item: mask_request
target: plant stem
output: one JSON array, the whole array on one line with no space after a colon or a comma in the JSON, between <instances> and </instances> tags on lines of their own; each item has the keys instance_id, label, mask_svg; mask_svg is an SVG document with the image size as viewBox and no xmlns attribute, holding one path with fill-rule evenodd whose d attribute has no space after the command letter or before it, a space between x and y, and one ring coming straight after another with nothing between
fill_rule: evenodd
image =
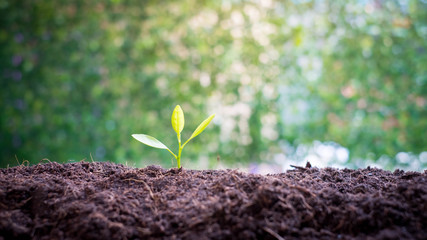
<instances>
[{"instance_id":1,"label":"plant stem","mask_svg":"<svg viewBox=\"0 0 427 240\"><path fill-rule=\"evenodd\" d=\"M179 151L177 160L178 168L181 168L180 160L181 158L181 154L182 150L181 143L179 144L180 146L179 147Z\"/></svg>"},{"instance_id":2,"label":"plant stem","mask_svg":"<svg viewBox=\"0 0 427 240\"><path fill-rule=\"evenodd\" d=\"M179 144L179 148L178 157L176 157L177 161L178 168L181 168L181 164L180 162L181 158L181 154L183 146L181 144L181 137L180 133L177 133L178 142Z\"/></svg>"}]
</instances>

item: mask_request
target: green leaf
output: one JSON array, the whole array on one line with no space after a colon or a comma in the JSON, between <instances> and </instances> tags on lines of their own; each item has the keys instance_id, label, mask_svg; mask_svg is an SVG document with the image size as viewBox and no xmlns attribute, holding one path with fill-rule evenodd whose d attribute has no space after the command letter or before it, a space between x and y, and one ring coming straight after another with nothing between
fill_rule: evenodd
<instances>
[{"instance_id":1,"label":"green leaf","mask_svg":"<svg viewBox=\"0 0 427 240\"><path fill-rule=\"evenodd\" d=\"M180 134L184 127L184 123L185 123L184 119L184 115L183 111L180 106L181 105L177 105L174 110L172 114L171 120L172 126L176 133L179 134Z\"/></svg>"},{"instance_id":2,"label":"green leaf","mask_svg":"<svg viewBox=\"0 0 427 240\"><path fill-rule=\"evenodd\" d=\"M169 150L165 145L155 138L151 136L143 134L132 134L132 137L146 145L156 148L164 149L168 149Z\"/></svg>"},{"instance_id":3,"label":"green leaf","mask_svg":"<svg viewBox=\"0 0 427 240\"><path fill-rule=\"evenodd\" d=\"M196 129L192 134L190 138L188 139L184 145L192 139L198 135L202 132L203 132L206 127L208 126L211 121L215 116L215 114L212 114L212 115L203 121Z\"/></svg>"}]
</instances>

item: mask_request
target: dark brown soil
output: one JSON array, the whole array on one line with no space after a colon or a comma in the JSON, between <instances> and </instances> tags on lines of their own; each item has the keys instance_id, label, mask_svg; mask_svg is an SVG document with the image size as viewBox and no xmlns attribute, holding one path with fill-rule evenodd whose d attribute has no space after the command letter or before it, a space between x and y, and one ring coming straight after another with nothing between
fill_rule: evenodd
<instances>
[{"instance_id":1,"label":"dark brown soil","mask_svg":"<svg viewBox=\"0 0 427 240\"><path fill-rule=\"evenodd\" d=\"M241 173L233 170L211 170L201 171L181 169L165 169L155 166L138 169L110 163L93 163L82 162L65 164L52 163L26 167L22 166L0 170L0 239L203 239L427 239L427 170L423 173L398 171L391 172L370 168L358 170L338 169L299 168L282 174L265 176Z\"/></svg>"}]
</instances>

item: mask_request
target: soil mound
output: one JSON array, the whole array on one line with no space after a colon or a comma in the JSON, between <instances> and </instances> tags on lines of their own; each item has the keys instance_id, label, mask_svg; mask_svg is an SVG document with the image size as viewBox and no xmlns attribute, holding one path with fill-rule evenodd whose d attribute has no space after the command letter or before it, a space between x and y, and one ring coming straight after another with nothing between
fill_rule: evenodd
<instances>
[{"instance_id":1,"label":"soil mound","mask_svg":"<svg viewBox=\"0 0 427 240\"><path fill-rule=\"evenodd\" d=\"M396 171L392 172L371 168L357 170L341 169L298 168L285 173L266 176L242 173L235 170L210 170L164 169L155 165L140 169L104 162L81 162L65 164L51 163L25 167L21 166L0 170L0 239L211 239L427 239L427 173Z\"/></svg>"}]
</instances>

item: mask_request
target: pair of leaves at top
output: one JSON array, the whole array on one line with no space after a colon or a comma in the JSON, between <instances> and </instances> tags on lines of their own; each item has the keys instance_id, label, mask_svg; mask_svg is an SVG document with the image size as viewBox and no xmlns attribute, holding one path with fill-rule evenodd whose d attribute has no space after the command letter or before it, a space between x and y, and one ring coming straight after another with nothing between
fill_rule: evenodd
<instances>
[{"instance_id":1,"label":"pair of leaves at top","mask_svg":"<svg viewBox=\"0 0 427 240\"><path fill-rule=\"evenodd\" d=\"M168 150L177 160L177 165L179 169L181 166L181 162L180 164L182 150L189 141L199 135L209 124L213 118L214 118L215 114L213 114L203 121L196 129L192 134L188 140L183 144L181 144L181 133L184 128L185 122L184 114L182 109L178 104L172 113L171 122L173 128L177 134L178 144L179 142L179 147L178 156L174 153L165 145L154 137L144 134L132 134L132 137L146 145L156 148Z\"/></svg>"}]
</instances>

